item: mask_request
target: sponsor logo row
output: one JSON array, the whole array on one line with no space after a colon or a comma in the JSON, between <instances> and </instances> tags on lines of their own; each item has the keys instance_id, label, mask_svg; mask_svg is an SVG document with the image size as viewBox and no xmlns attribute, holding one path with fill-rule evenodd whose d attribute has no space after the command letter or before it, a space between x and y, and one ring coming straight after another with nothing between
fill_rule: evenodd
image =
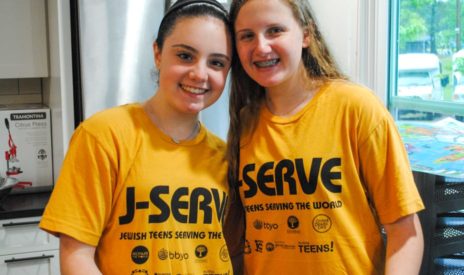
<instances>
[{"instance_id":1,"label":"sponsor logo row","mask_svg":"<svg viewBox=\"0 0 464 275\"><path fill-rule=\"evenodd\" d=\"M245 240L244 254L272 252L279 249L288 250L292 250L297 252L301 254L318 253L326 253L334 251L334 242L322 243L313 244L306 241L300 241L295 244L287 243L283 241L270 242L266 242L262 240L255 240L253 241Z\"/></svg>"},{"instance_id":2,"label":"sponsor logo row","mask_svg":"<svg viewBox=\"0 0 464 275\"><path fill-rule=\"evenodd\" d=\"M163 248L157 251L156 256L159 260L163 261L167 260L176 261L183 261L188 260L193 258L198 261L206 260L207 255L209 255L208 247L204 245L198 245L193 252L194 253L190 253L183 251L176 251L170 250ZM148 261L151 255L147 247L143 246L136 246L131 253L131 258L134 263L138 264L142 264ZM229 257L227 248L225 245L221 247L218 257L221 260L225 262L229 261Z\"/></svg>"},{"instance_id":3,"label":"sponsor logo row","mask_svg":"<svg viewBox=\"0 0 464 275\"><path fill-rule=\"evenodd\" d=\"M321 214L314 217L311 224L313 229L317 232L322 233L328 232L332 226L332 222L329 216ZM266 230L270 231L280 229L278 228L282 226L279 224L266 221L259 219L255 219L251 225L257 230ZM292 215L287 218L287 222L286 227L289 233L298 233L300 228L300 222L298 217Z\"/></svg>"}]
</instances>

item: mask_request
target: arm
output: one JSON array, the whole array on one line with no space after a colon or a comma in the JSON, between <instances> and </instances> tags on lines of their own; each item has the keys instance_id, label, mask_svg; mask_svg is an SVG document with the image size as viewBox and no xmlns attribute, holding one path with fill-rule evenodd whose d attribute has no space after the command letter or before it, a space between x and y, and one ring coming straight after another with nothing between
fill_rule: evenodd
<instances>
[{"instance_id":1,"label":"arm","mask_svg":"<svg viewBox=\"0 0 464 275\"><path fill-rule=\"evenodd\" d=\"M90 275L102 274L97 267L94 259L96 247L85 244L67 235L61 234L60 237L60 264L61 274L66 275L76 275L83 274Z\"/></svg>"},{"instance_id":2,"label":"arm","mask_svg":"<svg viewBox=\"0 0 464 275\"><path fill-rule=\"evenodd\" d=\"M385 272L386 275L411 274L418 274L420 270L423 255L424 243L420 221L416 213L402 218L390 224L385 224L384 226L387 236L387 246Z\"/></svg>"}]
</instances>

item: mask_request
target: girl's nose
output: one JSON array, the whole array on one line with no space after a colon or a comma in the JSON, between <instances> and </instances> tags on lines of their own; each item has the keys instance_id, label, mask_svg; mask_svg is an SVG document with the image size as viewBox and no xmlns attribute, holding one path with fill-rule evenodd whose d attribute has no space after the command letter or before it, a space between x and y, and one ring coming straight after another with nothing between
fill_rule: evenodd
<instances>
[{"instance_id":1,"label":"girl's nose","mask_svg":"<svg viewBox=\"0 0 464 275\"><path fill-rule=\"evenodd\" d=\"M194 65L189 73L189 77L194 80L197 81L203 81L207 80L208 76L207 72L207 68L206 64L203 64L203 62L199 62Z\"/></svg>"},{"instance_id":2,"label":"girl's nose","mask_svg":"<svg viewBox=\"0 0 464 275\"><path fill-rule=\"evenodd\" d=\"M270 52L271 52L270 41L263 36L261 35L259 36L257 36L256 43L256 52L260 54L266 54Z\"/></svg>"}]
</instances>

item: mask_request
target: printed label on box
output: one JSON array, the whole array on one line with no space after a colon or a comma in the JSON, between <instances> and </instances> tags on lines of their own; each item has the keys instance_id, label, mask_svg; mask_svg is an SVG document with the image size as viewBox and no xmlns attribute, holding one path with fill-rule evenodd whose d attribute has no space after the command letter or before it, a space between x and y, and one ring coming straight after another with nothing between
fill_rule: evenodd
<instances>
[{"instance_id":1,"label":"printed label on box","mask_svg":"<svg viewBox=\"0 0 464 275\"><path fill-rule=\"evenodd\" d=\"M6 179L10 178L10 184L14 183L12 190L14 192L31 192L40 190L53 185L52 156L50 110L46 108L38 109L12 109L8 110L0 109L0 151L2 154L0 161L0 177Z\"/></svg>"}]
</instances>

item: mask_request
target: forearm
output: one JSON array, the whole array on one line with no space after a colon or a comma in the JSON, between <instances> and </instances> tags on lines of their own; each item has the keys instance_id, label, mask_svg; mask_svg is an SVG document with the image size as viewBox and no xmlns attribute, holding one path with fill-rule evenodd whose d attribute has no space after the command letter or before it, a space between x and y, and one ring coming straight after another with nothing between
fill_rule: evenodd
<instances>
[{"instance_id":1,"label":"forearm","mask_svg":"<svg viewBox=\"0 0 464 275\"><path fill-rule=\"evenodd\" d=\"M387 247L386 256L385 275L397 275L406 274L404 275L418 274L420 270L423 255L424 243L420 222L417 215L415 214L400 219L394 223L385 226L387 237Z\"/></svg>"},{"instance_id":2,"label":"forearm","mask_svg":"<svg viewBox=\"0 0 464 275\"><path fill-rule=\"evenodd\" d=\"M60 235L60 269L62 275L102 275L96 264L94 259L95 251L95 247L90 246L79 242L71 237L64 235Z\"/></svg>"},{"instance_id":3,"label":"forearm","mask_svg":"<svg viewBox=\"0 0 464 275\"><path fill-rule=\"evenodd\" d=\"M64 275L100 275L102 274L96 265L94 261L89 259L85 257L81 257L77 255L77 256L72 257L72 260L60 258L60 266L61 274Z\"/></svg>"}]
</instances>

